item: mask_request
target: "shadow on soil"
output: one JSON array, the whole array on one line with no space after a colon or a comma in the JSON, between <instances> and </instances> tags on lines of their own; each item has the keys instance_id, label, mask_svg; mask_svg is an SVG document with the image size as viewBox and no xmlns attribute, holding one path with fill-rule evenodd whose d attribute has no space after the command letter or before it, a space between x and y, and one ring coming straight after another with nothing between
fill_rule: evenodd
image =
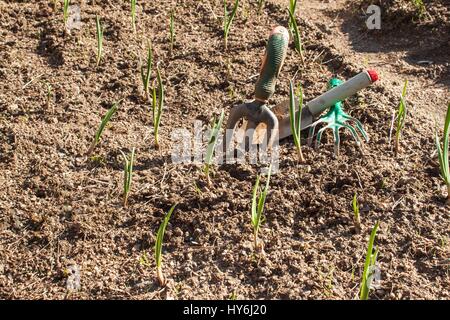
<instances>
[{"instance_id":1,"label":"shadow on soil","mask_svg":"<svg viewBox=\"0 0 450 320\"><path fill-rule=\"evenodd\" d=\"M424 76L450 87L450 67L448 61L450 61L450 44L449 40L450 28L450 21L445 16L445 7L450 7L450 0L439 0L427 6L427 8L436 10L429 14L429 18L422 21L416 19L404 12L386 12L386 4L381 4L381 30L367 30L366 21L370 16L364 13L364 5L353 4L344 11L347 17L341 27L342 31L349 35L352 47L355 51L363 53L376 53L405 52L404 61L412 66L420 68L419 72ZM342 15L342 12L329 12L330 17L334 17L338 14ZM443 10L438 11L439 7Z\"/></svg>"}]
</instances>

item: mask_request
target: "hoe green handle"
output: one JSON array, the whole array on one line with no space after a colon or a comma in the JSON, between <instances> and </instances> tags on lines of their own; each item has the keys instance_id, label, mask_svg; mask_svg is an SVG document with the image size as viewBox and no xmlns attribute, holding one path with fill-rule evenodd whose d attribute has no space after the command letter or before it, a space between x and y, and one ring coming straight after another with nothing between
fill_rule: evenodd
<instances>
[{"instance_id":1,"label":"hoe green handle","mask_svg":"<svg viewBox=\"0 0 450 320\"><path fill-rule=\"evenodd\" d=\"M259 77L255 87L255 99L262 102L266 103L273 94L275 90L276 81L285 59L287 52L289 40L289 34L286 28L277 25L270 34L265 53L262 63Z\"/></svg>"}]
</instances>

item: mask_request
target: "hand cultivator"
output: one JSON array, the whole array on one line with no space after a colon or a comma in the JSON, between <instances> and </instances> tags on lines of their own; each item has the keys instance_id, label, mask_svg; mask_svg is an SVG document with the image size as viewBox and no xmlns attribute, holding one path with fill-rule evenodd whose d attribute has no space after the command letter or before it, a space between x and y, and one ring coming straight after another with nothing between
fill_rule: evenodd
<instances>
[{"instance_id":1,"label":"hand cultivator","mask_svg":"<svg viewBox=\"0 0 450 320\"><path fill-rule=\"evenodd\" d=\"M241 129L251 130L249 138L250 144L253 140L253 133L260 123L264 123L267 129L267 137L268 145L271 146L276 136L279 126L279 122L277 116L272 112L267 103L270 98L274 94L277 77L280 72L286 56L289 40L289 35L286 28L279 26L272 30L270 34L264 57L262 63L259 77L255 87L254 100L237 106L231 110L226 127L226 150L229 150L229 145L234 130L238 122L244 117L245 121Z\"/></svg>"},{"instance_id":2,"label":"hand cultivator","mask_svg":"<svg viewBox=\"0 0 450 320\"><path fill-rule=\"evenodd\" d=\"M339 132L339 128L345 128L350 131L358 146L360 146L360 140L356 131L355 128L345 122L352 121L355 123L356 127L360 132L366 141L367 143L369 139L367 134L363 128L361 122L357 119L352 117L345 113L342 107L343 104L341 100L335 103L325 115L321 117L310 126L309 134L308 143L311 144L315 132L316 126L322 123L328 124L323 128L318 131L316 142L316 146L317 148L320 144L323 132L328 128L333 130L335 149L335 154L339 154L340 139ZM342 81L336 78L334 78L329 81L329 88L337 87L343 83Z\"/></svg>"},{"instance_id":3,"label":"hand cultivator","mask_svg":"<svg viewBox=\"0 0 450 320\"><path fill-rule=\"evenodd\" d=\"M267 132L267 141L269 148L277 137L282 139L292 135L289 112L289 99L272 108L269 107L267 102L274 92L277 78L286 56L289 38L288 32L284 27L278 26L271 31L260 73L255 89L255 98L252 102L239 105L233 108L230 113L226 128L226 150L229 150L229 146L236 125L243 119L241 130L247 130L246 135L249 139L249 143L253 143L255 134L259 144ZM301 121L301 130L311 128L309 140L311 141L317 125L323 123L328 124L318 131L316 146L319 145L323 132L328 128L333 130L335 142L335 152L339 153L339 128L347 128L359 145L360 140L354 127L350 126L347 122L354 122L356 127L367 142L368 137L360 121L346 114L342 108L342 101L370 85L379 79L376 71L370 70L362 72L345 82L335 78L329 82L329 91L310 101L302 108ZM317 116L330 107L329 112L317 120ZM298 105L297 98L295 102Z\"/></svg>"}]
</instances>

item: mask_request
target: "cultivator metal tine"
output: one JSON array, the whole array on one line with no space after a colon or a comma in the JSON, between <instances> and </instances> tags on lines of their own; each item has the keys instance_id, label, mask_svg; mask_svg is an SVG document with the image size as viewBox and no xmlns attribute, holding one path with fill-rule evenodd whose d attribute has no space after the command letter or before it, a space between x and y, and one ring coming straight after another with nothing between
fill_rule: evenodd
<instances>
[{"instance_id":1,"label":"cultivator metal tine","mask_svg":"<svg viewBox=\"0 0 450 320\"><path fill-rule=\"evenodd\" d=\"M234 130L236 126L237 123L243 118L247 116L248 116L249 112L248 104L240 104L242 105L238 105L231 109L227 122L226 127L227 130Z\"/></svg>"},{"instance_id":2,"label":"cultivator metal tine","mask_svg":"<svg viewBox=\"0 0 450 320\"><path fill-rule=\"evenodd\" d=\"M361 122L357 119L353 117L346 115L345 117L347 120L355 122L355 124L357 128L360 132L364 138L366 142L369 142L369 138L367 133L364 129Z\"/></svg>"},{"instance_id":3,"label":"cultivator metal tine","mask_svg":"<svg viewBox=\"0 0 450 320\"><path fill-rule=\"evenodd\" d=\"M325 130L329 128L332 128L332 124L328 124L328 125L319 130L317 135L316 142L316 146L314 147L318 148L320 145L322 137L322 135Z\"/></svg>"},{"instance_id":4,"label":"cultivator metal tine","mask_svg":"<svg viewBox=\"0 0 450 320\"><path fill-rule=\"evenodd\" d=\"M310 147L312 145L312 141L314 136L317 125L324 122L325 121L321 118L313 123L310 127L307 142Z\"/></svg>"},{"instance_id":5,"label":"cultivator metal tine","mask_svg":"<svg viewBox=\"0 0 450 320\"><path fill-rule=\"evenodd\" d=\"M247 128L248 124L248 120L245 118L243 118L242 121L242 123L239 129L239 132L244 132L245 135L245 131Z\"/></svg>"},{"instance_id":6,"label":"cultivator metal tine","mask_svg":"<svg viewBox=\"0 0 450 320\"><path fill-rule=\"evenodd\" d=\"M258 118L259 121L266 124L267 130L267 144L269 149L272 147L273 143L278 136L279 124L278 119L274 113L266 106L263 106L261 115Z\"/></svg>"},{"instance_id":7,"label":"cultivator metal tine","mask_svg":"<svg viewBox=\"0 0 450 320\"><path fill-rule=\"evenodd\" d=\"M235 133L235 127L242 118L246 123L244 128L240 128L241 132L244 129L245 148L247 152L253 143L256 129L260 123L265 123L267 130L267 145L270 150L275 140L278 136L278 132L279 126L278 119L274 113L265 105L261 105L260 102L254 102L250 103L242 104L233 108L230 113L226 126L224 148L225 155L230 151L230 145L233 140L233 137Z\"/></svg>"},{"instance_id":8,"label":"cultivator metal tine","mask_svg":"<svg viewBox=\"0 0 450 320\"><path fill-rule=\"evenodd\" d=\"M343 124L344 127L348 129L351 133L356 142L358 147L362 146L361 145L361 141L355 129L351 126L347 124Z\"/></svg>"},{"instance_id":9,"label":"cultivator metal tine","mask_svg":"<svg viewBox=\"0 0 450 320\"><path fill-rule=\"evenodd\" d=\"M248 104L241 104L232 108L229 115L225 129L225 133L223 147L225 155L229 152L231 142L233 141L233 137L237 123L242 119L246 119L251 112Z\"/></svg>"},{"instance_id":10,"label":"cultivator metal tine","mask_svg":"<svg viewBox=\"0 0 450 320\"><path fill-rule=\"evenodd\" d=\"M369 142L369 137L365 130L364 129L360 121L356 119L354 119L356 124L357 129L358 129L364 138L366 142Z\"/></svg>"},{"instance_id":11,"label":"cultivator metal tine","mask_svg":"<svg viewBox=\"0 0 450 320\"><path fill-rule=\"evenodd\" d=\"M251 120L247 120L246 128L245 129L244 134L245 150L248 151L252 149L253 139L254 141L255 130L257 126L257 124L256 122Z\"/></svg>"}]
</instances>

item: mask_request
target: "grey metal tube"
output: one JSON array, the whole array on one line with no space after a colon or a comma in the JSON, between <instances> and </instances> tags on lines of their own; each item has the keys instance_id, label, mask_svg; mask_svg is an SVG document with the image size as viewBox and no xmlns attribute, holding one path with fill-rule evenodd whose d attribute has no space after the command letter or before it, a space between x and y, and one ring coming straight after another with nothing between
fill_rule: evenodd
<instances>
[{"instance_id":1,"label":"grey metal tube","mask_svg":"<svg viewBox=\"0 0 450 320\"><path fill-rule=\"evenodd\" d=\"M308 102L306 105L313 116L316 116L339 101L345 100L347 98L355 94L360 90L368 86L378 79L377 78L376 74L371 71L363 71L357 75L338 86L326 92L320 96Z\"/></svg>"}]
</instances>

